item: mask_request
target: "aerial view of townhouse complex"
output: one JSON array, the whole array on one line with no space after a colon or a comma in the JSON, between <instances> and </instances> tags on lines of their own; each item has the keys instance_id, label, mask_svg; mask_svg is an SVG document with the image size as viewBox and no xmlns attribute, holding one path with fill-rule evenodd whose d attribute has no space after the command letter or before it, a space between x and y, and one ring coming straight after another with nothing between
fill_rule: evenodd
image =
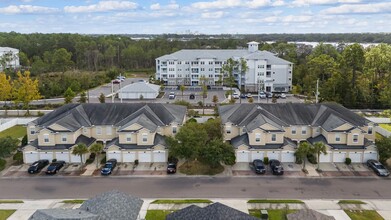
<instances>
[{"instance_id":1,"label":"aerial view of townhouse complex","mask_svg":"<svg viewBox=\"0 0 391 220\"><path fill-rule=\"evenodd\" d=\"M390 19L384 19L391 5L386 1L252 1L177 1L151 3L136 0L67 2L63 1L0 1L0 220L231 220L391 220L391 48Z\"/></svg>"}]
</instances>

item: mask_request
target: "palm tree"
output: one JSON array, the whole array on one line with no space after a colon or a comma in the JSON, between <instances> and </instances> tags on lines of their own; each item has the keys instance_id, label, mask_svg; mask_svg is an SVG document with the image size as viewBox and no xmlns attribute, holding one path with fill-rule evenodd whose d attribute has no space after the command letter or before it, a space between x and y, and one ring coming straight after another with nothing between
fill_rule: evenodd
<instances>
[{"instance_id":1,"label":"palm tree","mask_svg":"<svg viewBox=\"0 0 391 220\"><path fill-rule=\"evenodd\" d=\"M235 81L234 72L236 66L237 68L237 61L236 61L231 58L230 57L227 61L227 63L223 65L222 69L223 73L227 75L223 80L226 83L230 86L230 90L231 100L233 100L232 94L233 94L232 90L234 85L235 85Z\"/></svg>"},{"instance_id":2,"label":"palm tree","mask_svg":"<svg viewBox=\"0 0 391 220\"><path fill-rule=\"evenodd\" d=\"M79 155L81 160L81 165L80 169L82 169L83 165L83 155L89 152L87 146L85 144L81 143L77 145L73 148L72 153L74 155Z\"/></svg>"},{"instance_id":3,"label":"palm tree","mask_svg":"<svg viewBox=\"0 0 391 220\"><path fill-rule=\"evenodd\" d=\"M240 78L241 86L241 90L243 85L242 79L246 76L245 75L249 68L247 65L246 59L245 61L242 57L240 60L239 67L240 65L240 74L241 80ZM245 89L244 87L243 89Z\"/></svg>"},{"instance_id":4,"label":"palm tree","mask_svg":"<svg viewBox=\"0 0 391 220\"><path fill-rule=\"evenodd\" d=\"M311 152L311 147L309 143L307 142L304 142L300 143L298 148L295 153L295 156L298 158L302 159L303 163L303 170L305 170L305 167L307 154Z\"/></svg>"},{"instance_id":5,"label":"palm tree","mask_svg":"<svg viewBox=\"0 0 391 220\"><path fill-rule=\"evenodd\" d=\"M322 142L317 142L313 145L312 149L313 147L313 152L315 152L317 156L317 161L318 163L317 170L321 169L319 167L320 163L319 158L321 153L323 153L325 156L327 153L327 149L324 143Z\"/></svg>"},{"instance_id":6,"label":"palm tree","mask_svg":"<svg viewBox=\"0 0 391 220\"><path fill-rule=\"evenodd\" d=\"M103 149L103 145L99 143L96 143L92 145L89 150L90 153L94 153L96 155L95 159L96 157L96 168L98 168L99 164L99 157Z\"/></svg>"},{"instance_id":7,"label":"palm tree","mask_svg":"<svg viewBox=\"0 0 391 220\"><path fill-rule=\"evenodd\" d=\"M183 101L183 94L185 90L186 89L184 85L181 85L180 88L180 90L182 94L182 98L181 98Z\"/></svg>"}]
</instances>

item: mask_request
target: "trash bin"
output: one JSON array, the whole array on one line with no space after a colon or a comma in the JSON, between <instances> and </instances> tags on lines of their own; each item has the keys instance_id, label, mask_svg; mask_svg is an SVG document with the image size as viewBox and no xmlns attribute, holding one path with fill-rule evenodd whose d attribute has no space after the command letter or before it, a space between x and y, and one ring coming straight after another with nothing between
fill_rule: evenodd
<instances>
[{"instance_id":1,"label":"trash bin","mask_svg":"<svg viewBox=\"0 0 391 220\"><path fill-rule=\"evenodd\" d=\"M266 210L261 210L260 213L261 219L264 220L268 220L269 219L268 215L268 211Z\"/></svg>"}]
</instances>

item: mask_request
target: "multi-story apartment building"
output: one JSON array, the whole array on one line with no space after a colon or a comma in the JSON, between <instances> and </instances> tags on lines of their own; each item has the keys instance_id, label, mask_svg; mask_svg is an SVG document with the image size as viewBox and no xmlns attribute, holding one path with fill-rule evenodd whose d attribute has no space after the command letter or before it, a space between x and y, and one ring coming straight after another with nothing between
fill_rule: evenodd
<instances>
[{"instance_id":1,"label":"multi-story apartment building","mask_svg":"<svg viewBox=\"0 0 391 220\"><path fill-rule=\"evenodd\" d=\"M246 60L248 69L243 75L238 68L234 72L238 86L244 86L245 90L252 92L263 90L270 92L287 92L291 90L292 86L292 63L277 57L273 54L267 51L258 51L258 42L249 42L248 49L224 50L215 50L211 49L201 50L181 50L174 53L162 56L156 59L156 80L163 80L166 85L178 85L195 86L200 84L201 77L205 77L207 81L206 85L219 85L225 76L222 69L227 62L227 60L231 58L237 61L241 59Z\"/></svg>"},{"instance_id":2,"label":"multi-story apartment building","mask_svg":"<svg viewBox=\"0 0 391 220\"><path fill-rule=\"evenodd\" d=\"M186 107L174 105L151 103L146 104L140 103L106 103L104 104L70 104L63 106L48 114L39 118L28 124L27 129L29 144L23 148L24 162L31 163L39 159L51 159L63 160L67 162L80 162L80 157L76 155L72 155L72 148L78 144L82 143L89 147L96 142L100 142L104 145L107 159L117 159L118 162L133 162L137 159L140 162L166 162L168 155L164 136L168 136L175 135L185 121Z\"/></svg>"},{"instance_id":3,"label":"multi-story apartment building","mask_svg":"<svg viewBox=\"0 0 391 220\"><path fill-rule=\"evenodd\" d=\"M323 142L327 148L327 155L321 154L320 158L320 162L344 162L345 158L349 157L353 163L360 163L365 162L369 159L377 159L378 155L375 143L375 136L374 127L377 125L341 106L337 104L313 104L291 103L286 103L282 104L241 104L222 106L218 107L224 129L224 134L225 140L230 141L235 149L237 162L249 162L255 159L262 159L267 156L270 159L278 159L284 162L294 162L295 158L294 154L300 142L307 141L312 144L319 142Z\"/></svg>"},{"instance_id":4,"label":"multi-story apartment building","mask_svg":"<svg viewBox=\"0 0 391 220\"><path fill-rule=\"evenodd\" d=\"M17 68L20 66L19 59L19 50L17 49L12 48L8 47L0 47L0 71L1 71L7 68Z\"/></svg>"}]
</instances>

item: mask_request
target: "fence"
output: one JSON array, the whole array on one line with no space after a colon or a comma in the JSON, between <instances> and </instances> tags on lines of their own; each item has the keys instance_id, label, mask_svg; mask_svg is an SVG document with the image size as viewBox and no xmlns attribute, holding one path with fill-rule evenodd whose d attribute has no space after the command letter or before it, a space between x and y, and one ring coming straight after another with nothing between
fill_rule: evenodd
<instances>
[{"instance_id":1,"label":"fence","mask_svg":"<svg viewBox=\"0 0 391 220\"><path fill-rule=\"evenodd\" d=\"M16 125L28 125L26 124L36 119L37 117L27 117L25 118L14 118L0 119L0 132L7 129L12 127Z\"/></svg>"},{"instance_id":2,"label":"fence","mask_svg":"<svg viewBox=\"0 0 391 220\"><path fill-rule=\"evenodd\" d=\"M0 117L6 117L4 116L11 117L23 117L23 116L27 115L27 110L10 110L4 111L6 110L0 110ZM49 113L54 110L29 110L29 115L32 116L40 116L41 114L45 114Z\"/></svg>"}]
</instances>

